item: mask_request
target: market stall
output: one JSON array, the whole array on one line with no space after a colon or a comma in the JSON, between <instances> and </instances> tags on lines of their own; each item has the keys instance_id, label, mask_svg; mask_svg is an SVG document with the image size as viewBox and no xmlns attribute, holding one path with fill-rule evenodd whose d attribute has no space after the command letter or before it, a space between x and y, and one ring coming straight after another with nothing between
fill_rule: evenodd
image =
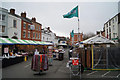
<instances>
[{"instance_id":1,"label":"market stall","mask_svg":"<svg viewBox=\"0 0 120 80\"><path fill-rule=\"evenodd\" d=\"M94 69L92 70L97 69L108 69L111 67L108 67L109 63L107 62L111 62L110 59L110 53L108 53L108 47L109 49L113 48L110 46L115 45L115 41L114 43L113 41L106 38L100 35L97 35L81 42L82 45L83 43L84 47L79 49L80 54L81 58L81 62L82 62L84 67L88 69ZM112 55L111 61L113 58L115 59ZM116 55L118 55L117 53ZM115 66L114 67L115 69Z\"/></svg>"},{"instance_id":2,"label":"market stall","mask_svg":"<svg viewBox=\"0 0 120 80\"><path fill-rule=\"evenodd\" d=\"M7 67L7 66L15 64L21 62L25 60L26 61L27 60L26 57L32 53L33 56L34 52L34 51L37 47L38 48L41 53L43 51L40 51L41 50L43 46L47 46L52 45L51 43L36 41L28 40L14 39L4 38L0 38L0 45L2 48L0 59L2 60L3 65L1 66L6 67Z\"/></svg>"}]
</instances>

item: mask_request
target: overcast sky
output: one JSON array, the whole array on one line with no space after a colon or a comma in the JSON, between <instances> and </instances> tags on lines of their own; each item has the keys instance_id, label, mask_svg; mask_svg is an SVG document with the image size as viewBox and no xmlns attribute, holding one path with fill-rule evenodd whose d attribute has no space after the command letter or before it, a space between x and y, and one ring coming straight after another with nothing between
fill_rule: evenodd
<instances>
[{"instance_id":1,"label":"overcast sky","mask_svg":"<svg viewBox=\"0 0 120 80\"><path fill-rule=\"evenodd\" d=\"M38 22L42 24L42 28L46 27L50 27L53 32L57 34L56 35L60 36L64 36L69 37L70 32L73 30L75 31L73 32L78 32L77 27L78 29L78 22L76 17L68 19L69 18L63 18L63 15L67 13L71 10L78 5L79 5L79 9L80 23L80 32L87 33L91 32L96 33L97 30L102 30L103 27L105 22L107 21L118 13L118 2L17 2L13 1L15 2L2 2L2 7L8 9L12 8L16 9L16 14L19 14L20 16L20 13L25 11L27 13L27 17L31 19L32 17L36 17L37 21Z\"/></svg>"}]
</instances>

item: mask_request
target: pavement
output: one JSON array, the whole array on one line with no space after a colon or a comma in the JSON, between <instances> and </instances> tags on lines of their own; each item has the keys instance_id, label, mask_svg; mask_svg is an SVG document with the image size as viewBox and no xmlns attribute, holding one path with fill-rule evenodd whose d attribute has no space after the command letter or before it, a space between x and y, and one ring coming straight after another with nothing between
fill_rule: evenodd
<instances>
[{"instance_id":1,"label":"pavement","mask_svg":"<svg viewBox=\"0 0 120 80\"><path fill-rule=\"evenodd\" d=\"M12 79L12 80L15 79L15 80L18 79L41 79L39 78L46 79L58 79L56 80L61 79L70 79L70 72L69 68L66 67L66 64L68 60L68 51L67 49L64 55L64 60L62 61L57 60L53 60L53 65L51 66L49 66L49 70L47 71L45 71L40 74L37 73L39 72L32 71L31 68L31 63L32 57L29 57L28 61L19 63L8 67L2 69L2 78L3 80ZM87 80L91 80L89 79L94 80L98 79L101 80L101 79L104 80L104 79L107 80L105 79L111 80L109 79L114 80L120 80L120 71L106 71L108 70L100 71L87 70L81 75L81 79L84 80L84 79Z\"/></svg>"}]
</instances>

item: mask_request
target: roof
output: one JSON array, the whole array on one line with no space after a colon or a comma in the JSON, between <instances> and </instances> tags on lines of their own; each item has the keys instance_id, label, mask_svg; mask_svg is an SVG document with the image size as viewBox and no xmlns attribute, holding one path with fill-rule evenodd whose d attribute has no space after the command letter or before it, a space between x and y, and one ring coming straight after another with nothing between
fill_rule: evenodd
<instances>
[{"instance_id":1,"label":"roof","mask_svg":"<svg viewBox=\"0 0 120 80\"><path fill-rule=\"evenodd\" d=\"M95 36L90 38L79 43L84 44L115 44L115 42L106 38L101 35L97 35Z\"/></svg>"},{"instance_id":2,"label":"roof","mask_svg":"<svg viewBox=\"0 0 120 80\"><path fill-rule=\"evenodd\" d=\"M20 16L16 14L13 14L9 13L9 14L17 17L20 18L26 22L31 23L32 25L32 23L31 19L27 18L28 17L25 18Z\"/></svg>"},{"instance_id":3,"label":"roof","mask_svg":"<svg viewBox=\"0 0 120 80\"><path fill-rule=\"evenodd\" d=\"M32 23L31 19L27 18L28 17L25 18L20 16L21 19L27 22L32 24Z\"/></svg>"}]
</instances>

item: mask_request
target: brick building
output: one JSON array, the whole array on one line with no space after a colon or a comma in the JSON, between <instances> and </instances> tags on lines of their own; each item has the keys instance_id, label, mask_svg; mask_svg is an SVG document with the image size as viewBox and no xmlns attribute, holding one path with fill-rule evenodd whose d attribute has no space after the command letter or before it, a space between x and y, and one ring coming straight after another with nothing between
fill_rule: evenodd
<instances>
[{"instance_id":1,"label":"brick building","mask_svg":"<svg viewBox=\"0 0 120 80\"><path fill-rule=\"evenodd\" d=\"M78 39L79 41L83 41L83 33L79 33L79 34L78 36L78 33L74 33L74 44L78 43ZM72 38L70 33L70 45L72 45ZM79 38L77 37L79 36Z\"/></svg>"},{"instance_id":2,"label":"brick building","mask_svg":"<svg viewBox=\"0 0 120 80\"><path fill-rule=\"evenodd\" d=\"M41 29L42 25L40 23L36 22L36 18L32 18L32 23L35 28L31 33L33 34L30 34L34 36L32 36L32 40L41 41L41 31L42 33Z\"/></svg>"},{"instance_id":3,"label":"brick building","mask_svg":"<svg viewBox=\"0 0 120 80\"><path fill-rule=\"evenodd\" d=\"M41 27L42 25L40 23L36 22L36 18L32 18L32 20L26 17L26 12L22 12L24 13L21 13L21 20L22 18L21 23L21 39L26 40L30 40L41 41Z\"/></svg>"}]
</instances>

